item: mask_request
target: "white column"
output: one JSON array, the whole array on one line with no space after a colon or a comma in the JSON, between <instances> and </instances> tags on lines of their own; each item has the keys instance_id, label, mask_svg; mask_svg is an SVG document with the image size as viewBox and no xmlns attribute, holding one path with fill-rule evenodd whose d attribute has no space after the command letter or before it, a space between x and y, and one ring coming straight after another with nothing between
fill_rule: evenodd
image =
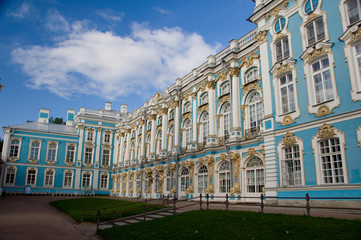
<instances>
[{"instance_id":1,"label":"white column","mask_svg":"<svg viewBox=\"0 0 361 240\"><path fill-rule=\"evenodd\" d=\"M174 146L176 148L180 148L179 136L180 134L180 113L179 108L178 101L176 101L176 105L174 110L175 112L174 130L175 137Z\"/></svg>"},{"instance_id":2,"label":"white column","mask_svg":"<svg viewBox=\"0 0 361 240\"><path fill-rule=\"evenodd\" d=\"M152 121L151 136L151 140L149 154L149 159L151 160L155 160L155 153L156 139L155 141L156 133L156 115L154 114L155 115L151 115L150 120Z\"/></svg>"},{"instance_id":3,"label":"white column","mask_svg":"<svg viewBox=\"0 0 361 240\"><path fill-rule=\"evenodd\" d=\"M75 174L74 189L80 189L81 175L81 171L78 167L78 170L77 168Z\"/></svg>"},{"instance_id":4,"label":"white column","mask_svg":"<svg viewBox=\"0 0 361 240\"><path fill-rule=\"evenodd\" d=\"M6 163L7 161L7 159L9 154L8 154L10 142L10 130L9 128L5 129L4 127L4 134L3 145L2 154L2 158ZM20 155L20 150L22 149L19 149L19 157Z\"/></svg>"},{"instance_id":5,"label":"white column","mask_svg":"<svg viewBox=\"0 0 361 240\"><path fill-rule=\"evenodd\" d=\"M192 132L192 148L196 148L197 140L197 105L196 92L195 92L191 94L192 98Z\"/></svg>"},{"instance_id":6,"label":"white column","mask_svg":"<svg viewBox=\"0 0 361 240\"><path fill-rule=\"evenodd\" d=\"M235 62L230 70L232 89L232 97L231 101L232 105L232 125L231 134L230 138L234 140L239 139L242 137L242 132L240 120L240 97L239 88L240 90L239 83L239 70L238 63Z\"/></svg>"},{"instance_id":7,"label":"white column","mask_svg":"<svg viewBox=\"0 0 361 240\"><path fill-rule=\"evenodd\" d=\"M112 157L113 161L112 162L112 166L116 166L118 164L119 154L119 143L120 137L118 132L115 132L114 137L114 148Z\"/></svg>"},{"instance_id":8,"label":"white column","mask_svg":"<svg viewBox=\"0 0 361 240\"><path fill-rule=\"evenodd\" d=\"M100 127L98 127L97 132L96 140L96 144L95 161L93 162L101 164L100 151L101 142L102 132L102 128ZM94 176L93 179L95 178Z\"/></svg>"},{"instance_id":9,"label":"white column","mask_svg":"<svg viewBox=\"0 0 361 240\"><path fill-rule=\"evenodd\" d=\"M166 118L167 108L163 108L160 113L162 114L162 141L160 155L162 157L166 157L166 149L167 131L167 120Z\"/></svg>"},{"instance_id":10,"label":"white column","mask_svg":"<svg viewBox=\"0 0 361 240\"><path fill-rule=\"evenodd\" d=\"M99 170L96 170L96 168L93 172L93 189L98 189L98 184L99 174Z\"/></svg>"},{"instance_id":11,"label":"white column","mask_svg":"<svg viewBox=\"0 0 361 240\"><path fill-rule=\"evenodd\" d=\"M141 156L144 160L145 162L144 150L145 152L145 148L146 132L146 126L145 121L144 121L142 129L142 133L141 148Z\"/></svg>"},{"instance_id":12,"label":"white column","mask_svg":"<svg viewBox=\"0 0 361 240\"><path fill-rule=\"evenodd\" d=\"M131 137L130 130L127 130L126 133L127 143L126 148L124 161L126 165L129 165L130 164L129 159L130 161L130 147Z\"/></svg>"},{"instance_id":13,"label":"white column","mask_svg":"<svg viewBox=\"0 0 361 240\"><path fill-rule=\"evenodd\" d=\"M83 142L84 130L84 126L82 125L80 126L78 127L80 127L79 140L78 146L77 151L78 149L77 156L77 161L81 161L82 157Z\"/></svg>"},{"instance_id":14,"label":"white column","mask_svg":"<svg viewBox=\"0 0 361 240\"><path fill-rule=\"evenodd\" d=\"M120 133L120 140L121 138L120 143L121 141L120 146L119 154L118 167L120 164L124 164L123 160L124 156L123 149L124 149L125 135L124 133Z\"/></svg>"},{"instance_id":15,"label":"white column","mask_svg":"<svg viewBox=\"0 0 361 240\"><path fill-rule=\"evenodd\" d=\"M212 145L217 144L216 128L216 124L215 120L216 116L215 111L215 100L216 102L215 95L215 83L213 80L213 76L209 76L208 78L209 80L208 84L209 92L208 98L209 96L209 136L207 140L207 145Z\"/></svg>"},{"instance_id":16,"label":"white column","mask_svg":"<svg viewBox=\"0 0 361 240\"><path fill-rule=\"evenodd\" d=\"M139 139L138 137L139 129L136 129L135 132L135 140L134 155L135 162L136 164L139 157L137 159L138 147L138 143Z\"/></svg>"}]
</instances>

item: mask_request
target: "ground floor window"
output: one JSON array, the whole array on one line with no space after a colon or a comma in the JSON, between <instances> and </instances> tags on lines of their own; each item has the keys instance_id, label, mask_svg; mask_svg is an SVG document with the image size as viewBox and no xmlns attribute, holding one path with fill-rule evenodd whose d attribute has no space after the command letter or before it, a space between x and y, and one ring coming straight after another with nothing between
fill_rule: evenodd
<instances>
[{"instance_id":1,"label":"ground floor window","mask_svg":"<svg viewBox=\"0 0 361 240\"><path fill-rule=\"evenodd\" d=\"M90 188L91 176L91 174L89 173L83 173L82 180L82 187L85 188Z\"/></svg>"},{"instance_id":2,"label":"ground floor window","mask_svg":"<svg viewBox=\"0 0 361 240\"><path fill-rule=\"evenodd\" d=\"M15 183L15 177L16 171L15 167L8 167L6 172L5 185L14 185Z\"/></svg>"},{"instance_id":3,"label":"ground floor window","mask_svg":"<svg viewBox=\"0 0 361 240\"><path fill-rule=\"evenodd\" d=\"M71 188L72 186L73 172L65 172L64 177L64 181L63 186L66 188Z\"/></svg>"},{"instance_id":4,"label":"ground floor window","mask_svg":"<svg viewBox=\"0 0 361 240\"><path fill-rule=\"evenodd\" d=\"M107 174L103 174L101 175L100 188L106 189L107 187L108 189L108 176Z\"/></svg>"},{"instance_id":5,"label":"ground floor window","mask_svg":"<svg viewBox=\"0 0 361 240\"><path fill-rule=\"evenodd\" d=\"M188 168L184 167L183 169L182 167L181 176L181 191L183 192L187 189L189 188L189 180L190 182L189 176L189 172Z\"/></svg>"},{"instance_id":6,"label":"ground floor window","mask_svg":"<svg viewBox=\"0 0 361 240\"><path fill-rule=\"evenodd\" d=\"M226 193L230 192L230 172L229 163L224 161L220 167L219 172L219 192L222 193Z\"/></svg>"},{"instance_id":7,"label":"ground floor window","mask_svg":"<svg viewBox=\"0 0 361 240\"><path fill-rule=\"evenodd\" d=\"M262 192L264 185L264 170L263 163L261 159L257 157L253 157L248 161L246 169L246 175L247 181L246 179L247 188L247 192L250 193L262 193Z\"/></svg>"},{"instance_id":8,"label":"ground floor window","mask_svg":"<svg viewBox=\"0 0 361 240\"><path fill-rule=\"evenodd\" d=\"M35 169L29 169L27 173L26 185L29 185L34 186L36 183L36 178L37 170Z\"/></svg>"},{"instance_id":9,"label":"ground floor window","mask_svg":"<svg viewBox=\"0 0 361 240\"><path fill-rule=\"evenodd\" d=\"M208 170L206 166L204 165L203 165L199 168L198 173L198 192L201 193L205 193L206 190L208 186Z\"/></svg>"}]
</instances>

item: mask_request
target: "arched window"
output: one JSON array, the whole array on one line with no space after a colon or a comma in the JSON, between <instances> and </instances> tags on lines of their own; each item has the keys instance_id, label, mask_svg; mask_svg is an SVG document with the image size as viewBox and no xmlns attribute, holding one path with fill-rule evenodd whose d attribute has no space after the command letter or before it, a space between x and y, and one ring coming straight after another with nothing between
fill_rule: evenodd
<instances>
[{"instance_id":1,"label":"arched window","mask_svg":"<svg viewBox=\"0 0 361 240\"><path fill-rule=\"evenodd\" d=\"M208 170L206 166L204 165L203 165L199 168L198 173L198 192L201 193L205 193L206 190L208 186Z\"/></svg>"},{"instance_id":2,"label":"arched window","mask_svg":"<svg viewBox=\"0 0 361 240\"><path fill-rule=\"evenodd\" d=\"M185 135L186 145L191 144L192 140L192 130L191 121L188 119L187 119L184 124L185 130Z\"/></svg>"},{"instance_id":3,"label":"arched window","mask_svg":"<svg viewBox=\"0 0 361 240\"><path fill-rule=\"evenodd\" d=\"M149 182L150 176L148 174L144 173L144 192L148 192L149 190Z\"/></svg>"},{"instance_id":4,"label":"arched window","mask_svg":"<svg viewBox=\"0 0 361 240\"><path fill-rule=\"evenodd\" d=\"M174 110L171 110L169 114L169 121L172 120L174 120Z\"/></svg>"},{"instance_id":5,"label":"arched window","mask_svg":"<svg viewBox=\"0 0 361 240\"><path fill-rule=\"evenodd\" d=\"M137 192L141 190L140 189L141 185L140 186L141 182L141 178L140 174L137 174L136 177L136 190Z\"/></svg>"},{"instance_id":6,"label":"arched window","mask_svg":"<svg viewBox=\"0 0 361 240\"><path fill-rule=\"evenodd\" d=\"M229 82L226 82L222 84L220 90L220 96L222 96L229 93L230 91L230 89Z\"/></svg>"},{"instance_id":7,"label":"arched window","mask_svg":"<svg viewBox=\"0 0 361 240\"><path fill-rule=\"evenodd\" d=\"M133 188L133 179L129 173L128 180L128 187L130 193Z\"/></svg>"},{"instance_id":8,"label":"arched window","mask_svg":"<svg viewBox=\"0 0 361 240\"><path fill-rule=\"evenodd\" d=\"M150 148L151 136L149 135L146 140L146 149L147 157L150 153Z\"/></svg>"},{"instance_id":9,"label":"arched window","mask_svg":"<svg viewBox=\"0 0 361 240\"><path fill-rule=\"evenodd\" d=\"M248 162L246 166L246 175L247 181L246 179L247 191L249 193L261 193L264 186L264 168L263 163L261 159L257 157L252 157Z\"/></svg>"},{"instance_id":10,"label":"arched window","mask_svg":"<svg viewBox=\"0 0 361 240\"><path fill-rule=\"evenodd\" d=\"M220 167L219 170L219 192L222 193L226 193L230 192L230 170L229 163L227 162L223 162Z\"/></svg>"},{"instance_id":11,"label":"arched window","mask_svg":"<svg viewBox=\"0 0 361 240\"><path fill-rule=\"evenodd\" d=\"M171 170L168 170L166 176L166 191L170 191L172 188L172 174Z\"/></svg>"},{"instance_id":12,"label":"arched window","mask_svg":"<svg viewBox=\"0 0 361 240\"><path fill-rule=\"evenodd\" d=\"M190 180L189 177L189 172L188 168L184 167L181 170L181 191L184 192L187 188L188 190Z\"/></svg>"},{"instance_id":13,"label":"arched window","mask_svg":"<svg viewBox=\"0 0 361 240\"><path fill-rule=\"evenodd\" d=\"M203 133L202 131L203 135L203 141L205 142L207 140L209 133L209 116L208 112L204 112L202 116L202 121Z\"/></svg>"},{"instance_id":14,"label":"arched window","mask_svg":"<svg viewBox=\"0 0 361 240\"><path fill-rule=\"evenodd\" d=\"M162 142L162 131L158 131L157 136L157 145L156 149L158 154L160 153Z\"/></svg>"},{"instance_id":15,"label":"arched window","mask_svg":"<svg viewBox=\"0 0 361 240\"><path fill-rule=\"evenodd\" d=\"M186 113L191 112L191 103L190 102L186 102L184 105L184 109L183 113Z\"/></svg>"},{"instance_id":16,"label":"arched window","mask_svg":"<svg viewBox=\"0 0 361 240\"><path fill-rule=\"evenodd\" d=\"M135 144L133 143L131 143L130 150L130 160L134 160L135 158Z\"/></svg>"},{"instance_id":17,"label":"arched window","mask_svg":"<svg viewBox=\"0 0 361 240\"><path fill-rule=\"evenodd\" d=\"M135 138L135 131L133 130L131 134L131 138Z\"/></svg>"},{"instance_id":18,"label":"arched window","mask_svg":"<svg viewBox=\"0 0 361 240\"><path fill-rule=\"evenodd\" d=\"M147 124L147 131L150 131L152 128L152 121L149 121Z\"/></svg>"},{"instance_id":19,"label":"arched window","mask_svg":"<svg viewBox=\"0 0 361 240\"><path fill-rule=\"evenodd\" d=\"M154 187L154 191L157 192L160 190L160 185L159 174L157 171L155 174Z\"/></svg>"},{"instance_id":20,"label":"arched window","mask_svg":"<svg viewBox=\"0 0 361 240\"><path fill-rule=\"evenodd\" d=\"M174 143L173 139L173 135L174 129L173 131L173 127L172 125L169 129L168 134L169 132L168 143L168 151L171 151L173 147L173 141Z\"/></svg>"},{"instance_id":21,"label":"arched window","mask_svg":"<svg viewBox=\"0 0 361 240\"><path fill-rule=\"evenodd\" d=\"M122 192L125 193L126 192L127 180L125 176L123 174L122 179Z\"/></svg>"},{"instance_id":22,"label":"arched window","mask_svg":"<svg viewBox=\"0 0 361 240\"><path fill-rule=\"evenodd\" d=\"M163 125L162 124L162 116L160 116L158 117L157 126Z\"/></svg>"},{"instance_id":23,"label":"arched window","mask_svg":"<svg viewBox=\"0 0 361 240\"><path fill-rule=\"evenodd\" d=\"M282 18L277 19L275 23L274 28L275 32L279 33L284 27L286 22L285 18L281 17Z\"/></svg>"},{"instance_id":24,"label":"arched window","mask_svg":"<svg viewBox=\"0 0 361 240\"><path fill-rule=\"evenodd\" d=\"M232 127L231 111L231 107L229 102L226 102L222 108L223 117L224 129L224 136L229 135Z\"/></svg>"},{"instance_id":25,"label":"arched window","mask_svg":"<svg viewBox=\"0 0 361 240\"><path fill-rule=\"evenodd\" d=\"M246 84L254 81L258 80L258 69L259 68L256 67L252 68L246 72Z\"/></svg>"},{"instance_id":26,"label":"arched window","mask_svg":"<svg viewBox=\"0 0 361 240\"><path fill-rule=\"evenodd\" d=\"M208 93L205 93L201 95L200 101L200 105L203 105L208 103Z\"/></svg>"},{"instance_id":27,"label":"arched window","mask_svg":"<svg viewBox=\"0 0 361 240\"><path fill-rule=\"evenodd\" d=\"M263 118L263 111L262 106L261 97L260 93L256 92L254 92L250 94L249 99L249 103L250 121L250 126L251 128L258 127L260 124Z\"/></svg>"}]
</instances>

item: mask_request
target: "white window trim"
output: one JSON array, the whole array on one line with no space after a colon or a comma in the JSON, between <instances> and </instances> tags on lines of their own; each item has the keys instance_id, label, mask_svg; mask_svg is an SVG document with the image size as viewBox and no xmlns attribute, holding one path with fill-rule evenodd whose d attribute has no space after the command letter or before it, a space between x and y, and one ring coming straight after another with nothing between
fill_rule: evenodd
<instances>
[{"instance_id":1,"label":"white window trim","mask_svg":"<svg viewBox=\"0 0 361 240\"><path fill-rule=\"evenodd\" d=\"M90 145L89 147L89 145L85 145L84 147L83 162L84 165L88 165L86 164L85 163L86 149L87 148L92 148L92 152L90 165L93 165L94 157L94 152L95 148L94 147Z\"/></svg>"},{"instance_id":2,"label":"white window trim","mask_svg":"<svg viewBox=\"0 0 361 240\"><path fill-rule=\"evenodd\" d=\"M75 163L76 155L77 146L76 143L66 143L65 152L64 162L65 164L70 163ZM67 162L67 157L68 147L69 145L72 146L70 145L74 146L74 153L73 160L71 162Z\"/></svg>"},{"instance_id":3,"label":"white window trim","mask_svg":"<svg viewBox=\"0 0 361 240\"><path fill-rule=\"evenodd\" d=\"M17 171L17 167L15 166L7 166L6 169L5 173L4 177L5 175L4 182L4 186L15 186ZM11 169L9 168L14 169L15 169L14 176L14 183L10 184L6 183L6 179L8 171L8 169Z\"/></svg>"},{"instance_id":4,"label":"white window trim","mask_svg":"<svg viewBox=\"0 0 361 240\"><path fill-rule=\"evenodd\" d=\"M345 143L346 145L344 132L341 131L333 127L335 134L332 138L338 138L340 143L343 171L344 179L344 183L342 183L328 184L323 182L323 176L321 163L320 156L319 142L324 139L319 138L317 134L313 136L311 140L312 144L312 148L314 153L314 157L316 170L316 176L317 184L320 185L325 185L329 186L336 185L348 184L348 174L346 161L345 148Z\"/></svg>"},{"instance_id":5,"label":"white window trim","mask_svg":"<svg viewBox=\"0 0 361 240\"><path fill-rule=\"evenodd\" d=\"M51 162L56 163L57 161L58 150L59 142L51 141L47 141L46 159L46 162ZM49 145L51 144L56 144L55 154L55 158L54 161L50 161L49 158Z\"/></svg>"},{"instance_id":6,"label":"white window trim","mask_svg":"<svg viewBox=\"0 0 361 240\"><path fill-rule=\"evenodd\" d=\"M341 20L344 33L349 27L356 25L358 25L359 22L356 22L352 24L349 23L349 19L347 9L347 3L351 0L341 0L339 3L339 7L341 16ZM361 12L360 14L360 21L361 19Z\"/></svg>"},{"instance_id":7,"label":"white window trim","mask_svg":"<svg viewBox=\"0 0 361 240\"><path fill-rule=\"evenodd\" d=\"M241 85L243 86L247 84L246 81L246 73L252 68L256 67L258 70L258 79L252 82L256 82L260 80L261 80L261 74L260 69L261 71L260 61L260 57L256 58L258 59L253 59L253 63L251 65L243 67L240 68L240 73ZM245 65L247 65L246 63Z\"/></svg>"},{"instance_id":8,"label":"white window trim","mask_svg":"<svg viewBox=\"0 0 361 240\"><path fill-rule=\"evenodd\" d=\"M305 184L305 178L304 161L303 157L304 153L304 144L302 139L295 136L294 137L295 141L296 140L294 144L290 145L291 146L298 145L299 149L300 158L301 174L301 180L302 184L300 185L296 185L292 186L286 185L283 183L283 179L282 174L283 176L282 162L285 158L285 151L284 149L289 146L284 146L283 142L282 141L278 143L277 148L279 164L280 182L280 186L283 187L295 187L304 186Z\"/></svg>"},{"instance_id":9,"label":"white window trim","mask_svg":"<svg viewBox=\"0 0 361 240\"><path fill-rule=\"evenodd\" d=\"M29 147L28 160L29 161L40 161L41 149L42 144L42 140L36 139L30 139ZM30 158L31 154L32 144L34 142L39 142L39 149L38 158L36 159L32 159Z\"/></svg>"},{"instance_id":10,"label":"white window trim","mask_svg":"<svg viewBox=\"0 0 361 240\"><path fill-rule=\"evenodd\" d=\"M218 92L218 96L221 97L225 95L230 94L230 81L228 80L224 80L220 85L219 83ZM224 93L222 90L227 84L228 86L228 93Z\"/></svg>"},{"instance_id":11,"label":"white window trim","mask_svg":"<svg viewBox=\"0 0 361 240\"><path fill-rule=\"evenodd\" d=\"M102 141L104 145L112 145L113 136L113 132L107 130L103 132L103 134ZM109 137L109 142L105 142L105 137L108 133Z\"/></svg>"},{"instance_id":12,"label":"white window trim","mask_svg":"<svg viewBox=\"0 0 361 240\"><path fill-rule=\"evenodd\" d=\"M92 186L92 181L93 173L90 171L85 171L87 172L83 172L81 175L81 188L84 188L83 183L84 178L84 174L90 174L89 187L89 189L91 189L93 185Z\"/></svg>"},{"instance_id":13,"label":"white window trim","mask_svg":"<svg viewBox=\"0 0 361 240\"><path fill-rule=\"evenodd\" d=\"M74 172L73 170L65 170L63 173L63 188L69 189L73 188ZM67 173L72 173L71 182L70 186L66 186L64 185L65 181L65 174Z\"/></svg>"},{"instance_id":14,"label":"white window trim","mask_svg":"<svg viewBox=\"0 0 361 240\"><path fill-rule=\"evenodd\" d=\"M44 187L48 187L53 188L55 183L55 176L56 172L55 169L50 168L50 169L48 168L44 170L44 176L43 185ZM46 182L46 176L47 172L49 172L52 171L53 173L52 179L52 183L51 185L47 185L45 184Z\"/></svg>"},{"instance_id":15,"label":"white window trim","mask_svg":"<svg viewBox=\"0 0 361 240\"><path fill-rule=\"evenodd\" d=\"M301 58L305 60L309 58L309 54L318 51L323 51L325 53L312 60L307 63L305 62L304 66L304 70L306 78L308 98L309 103L308 108L310 114L316 114L317 117L326 115L333 112L331 110L340 105L340 98L337 91L337 87L334 69L335 65L334 56L333 52L331 50L332 44L327 43L318 43L312 51L306 51L302 54ZM312 71L312 64L326 57L327 57L329 61L330 69L331 80L332 82L334 99L320 103L316 103L316 99ZM322 111L326 106L329 110L327 114L322 114Z\"/></svg>"},{"instance_id":16,"label":"white window trim","mask_svg":"<svg viewBox=\"0 0 361 240\"><path fill-rule=\"evenodd\" d=\"M245 119L243 120L245 128L245 130L249 129L251 128L250 117L250 113L249 98L250 94L251 94L255 91L259 93L260 95L260 100L262 104L262 114L264 118L264 111L263 96L262 91L253 90L251 91L250 91L246 94L243 97L243 104L241 105L246 105L245 112ZM262 121L258 126L261 130L261 125L263 124Z\"/></svg>"},{"instance_id":17,"label":"white window trim","mask_svg":"<svg viewBox=\"0 0 361 240\"><path fill-rule=\"evenodd\" d=\"M110 148L104 147L106 148L102 148L101 155L101 164L104 168L104 166L109 166L107 167L111 166L111 156L112 152ZM108 165L105 165L103 164L104 150L109 150L109 161Z\"/></svg>"},{"instance_id":18,"label":"white window trim","mask_svg":"<svg viewBox=\"0 0 361 240\"><path fill-rule=\"evenodd\" d=\"M37 168L29 167L26 169L26 171L25 186L30 185L28 186L36 187L37 180L38 174L38 170ZM27 183L28 175L29 170L35 170L35 177L34 184L29 184Z\"/></svg>"},{"instance_id":19,"label":"white window trim","mask_svg":"<svg viewBox=\"0 0 361 240\"><path fill-rule=\"evenodd\" d=\"M95 129L91 128L87 128L86 131L85 138L85 142L90 143L95 143L96 133ZM88 136L91 131L93 135L92 137L92 140L88 140Z\"/></svg>"},{"instance_id":20,"label":"white window trim","mask_svg":"<svg viewBox=\"0 0 361 240\"><path fill-rule=\"evenodd\" d=\"M357 136L358 142L359 144L358 145L361 149L361 126L359 126L357 130Z\"/></svg>"},{"instance_id":21,"label":"white window trim","mask_svg":"<svg viewBox=\"0 0 361 240\"><path fill-rule=\"evenodd\" d=\"M100 174L100 189L109 189L109 181L110 177L109 179L109 173L104 173L104 172ZM107 182L106 187L102 187L102 176L107 176Z\"/></svg>"},{"instance_id":22,"label":"white window trim","mask_svg":"<svg viewBox=\"0 0 361 240\"><path fill-rule=\"evenodd\" d=\"M209 95L208 91L204 91L203 93L199 95L198 106L200 106L204 105L209 104L209 103L210 102ZM205 103L202 101L205 96L207 96L207 102Z\"/></svg>"},{"instance_id":23,"label":"white window trim","mask_svg":"<svg viewBox=\"0 0 361 240\"><path fill-rule=\"evenodd\" d=\"M9 147L8 155L7 157L11 160L19 160L20 156L21 149L22 139L23 138L16 137L12 137L10 138ZM16 157L10 157L10 151L12 144L11 145L12 140L16 140L19 141L19 146L18 153Z\"/></svg>"}]
</instances>

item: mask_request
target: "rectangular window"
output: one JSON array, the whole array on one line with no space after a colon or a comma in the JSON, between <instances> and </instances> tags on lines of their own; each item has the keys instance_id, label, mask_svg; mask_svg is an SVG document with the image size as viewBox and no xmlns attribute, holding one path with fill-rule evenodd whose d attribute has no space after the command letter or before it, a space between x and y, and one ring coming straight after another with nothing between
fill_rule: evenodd
<instances>
[{"instance_id":1,"label":"rectangular window","mask_svg":"<svg viewBox=\"0 0 361 240\"><path fill-rule=\"evenodd\" d=\"M203 121L203 141L206 142L209 134L209 121L205 121L204 123Z\"/></svg>"},{"instance_id":2,"label":"rectangular window","mask_svg":"<svg viewBox=\"0 0 361 240\"><path fill-rule=\"evenodd\" d=\"M288 37L286 37L282 39L275 44L276 48L276 60L279 61L283 59L288 58L290 53L289 52L289 46Z\"/></svg>"},{"instance_id":3,"label":"rectangular window","mask_svg":"<svg viewBox=\"0 0 361 240\"><path fill-rule=\"evenodd\" d=\"M71 188L72 184L73 174L73 172L65 172L64 177L64 182L63 184L65 188Z\"/></svg>"},{"instance_id":4,"label":"rectangular window","mask_svg":"<svg viewBox=\"0 0 361 240\"><path fill-rule=\"evenodd\" d=\"M105 134L104 137L104 143L110 143L110 134Z\"/></svg>"},{"instance_id":5,"label":"rectangular window","mask_svg":"<svg viewBox=\"0 0 361 240\"><path fill-rule=\"evenodd\" d=\"M334 98L331 76L330 66L328 58L324 58L312 64L312 72L314 88L315 92L316 104L331 100Z\"/></svg>"},{"instance_id":6,"label":"rectangular window","mask_svg":"<svg viewBox=\"0 0 361 240\"><path fill-rule=\"evenodd\" d=\"M53 143L49 143L48 146L48 150L47 161L54 161L56 160L57 144Z\"/></svg>"},{"instance_id":7,"label":"rectangular window","mask_svg":"<svg viewBox=\"0 0 361 240\"><path fill-rule=\"evenodd\" d=\"M320 156L323 178L323 182L327 184L338 183L344 183L344 178L342 161L341 148L340 143L338 138L334 138L330 139L327 139L319 142L320 150L321 153Z\"/></svg>"},{"instance_id":8,"label":"rectangular window","mask_svg":"<svg viewBox=\"0 0 361 240\"><path fill-rule=\"evenodd\" d=\"M107 188L108 188L108 175L104 174L102 175L101 176L101 181L100 188L104 188L102 189Z\"/></svg>"},{"instance_id":9,"label":"rectangular window","mask_svg":"<svg viewBox=\"0 0 361 240\"><path fill-rule=\"evenodd\" d=\"M92 131L88 131L87 137L87 141L93 141L93 132Z\"/></svg>"},{"instance_id":10,"label":"rectangular window","mask_svg":"<svg viewBox=\"0 0 361 240\"><path fill-rule=\"evenodd\" d=\"M10 168L11 167L7 168L5 181L5 185L14 185L15 181L15 175L16 169L12 167Z\"/></svg>"},{"instance_id":11,"label":"rectangular window","mask_svg":"<svg viewBox=\"0 0 361 240\"><path fill-rule=\"evenodd\" d=\"M40 147L40 143L38 142L31 142L30 155L29 159L30 158L31 159L38 160L39 158Z\"/></svg>"},{"instance_id":12,"label":"rectangular window","mask_svg":"<svg viewBox=\"0 0 361 240\"><path fill-rule=\"evenodd\" d=\"M280 78L280 85L281 97L282 113L286 113L290 112L295 111L295 103L294 90L294 86L292 77L292 73L290 73Z\"/></svg>"},{"instance_id":13,"label":"rectangular window","mask_svg":"<svg viewBox=\"0 0 361 240\"><path fill-rule=\"evenodd\" d=\"M50 170L49 170L45 172L45 177L44 186L53 186L54 180L53 182L54 176L54 171Z\"/></svg>"},{"instance_id":14,"label":"rectangular window","mask_svg":"<svg viewBox=\"0 0 361 240\"><path fill-rule=\"evenodd\" d=\"M347 3L347 10L349 22L349 24L352 24L360 20L361 0L352 0Z\"/></svg>"},{"instance_id":15,"label":"rectangular window","mask_svg":"<svg viewBox=\"0 0 361 240\"><path fill-rule=\"evenodd\" d=\"M19 150L20 142L19 140L11 140L10 150L9 155L9 157L18 158L19 154Z\"/></svg>"},{"instance_id":16,"label":"rectangular window","mask_svg":"<svg viewBox=\"0 0 361 240\"><path fill-rule=\"evenodd\" d=\"M230 192L230 173L228 172L224 172L219 174L219 189L220 193L226 193Z\"/></svg>"},{"instance_id":17,"label":"rectangular window","mask_svg":"<svg viewBox=\"0 0 361 240\"><path fill-rule=\"evenodd\" d=\"M284 149L285 157L284 161L282 162L283 184L285 186L293 186L302 185L301 164L300 157L299 148L298 144L294 146L289 146Z\"/></svg>"},{"instance_id":18,"label":"rectangular window","mask_svg":"<svg viewBox=\"0 0 361 240\"><path fill-rule=\"evenodd\" d=\"M110 158L110 150L106 149L103 149L102 164L104 166L109 166L110 160L109 162Z\"/></svg>"},{"instance_id":19,"label":"rectangular window","mask_svg":"<svg viewBox=\"0 0 361 240\"><path fill-rule=\"evenodd\" d=\"M140 191L140 185L141 187L140 182L140 178L137 178L136 181L136 188L137 192L139 188Z\"/></svg>"},{"instance_id":20,"label":"rectangular window","mask_svg":"<svg viewBox=\"0 0 361 240\"><path fill-rule=\"evenodd\" d=\"M230 131L232 127L231 114L229 111L228 113L224 113L224 136L226 136L230 134Z\"/></svg>"},{"instance_id":21,"label":"rectangular window","mask_svg":"<svg viewBox=\"0 0 361 240\"><path fill-rule=\"evenodd\" d=\"M306 30L307 34L308 45L311 45L315 43L324 39L325 39L325 33L323 20L322 18L318 18L306 26Z\"/></svg>"},{"instance_id":22,"label":"rectangular window","mask_svg":"<svg viewBox=\"0 0 361 240\"><path fill-rule=\"evenodd\" d=\"M93 148L90 148L86 147L85 149L85 153L84 164L91 164L92 162L93 152Z\"/></svg>"},{"instance_id":23,"label":"rectangular window","mask_svg":"<svg viewBox=\"0 0 361 240\"><path fill-rule=\"evenodd\" d=\"M90 188L91 173L90 175L90 173L84 173L82 179L82 187L85 188Z\"/></svg>"},{"instance_id":24,"label":"rectangular window","mask_svg":"<svg viewBox=\"0 0 361 240\"><path fill-rule=\"evenodd\" d=\"M166 191L170 191L172 187L171 183L172 184L171 178L170 174L168 177L167 175L166 182Z\"/></svg>"},{"instance_id":25,"label":"rectangular window","mask_svg":"<svg viewBox=\"0 0 361 240\"><path fill-rule=\"evenodd\" d=\"M68 145L67 148L66 159L66 163L70 163L74 162L75 152L75 145Z\"/></svg>"},{"instance_id":26,"label":"rectangular window","mask_svg":"<svg viewBox=\"0 0 361 240\"><path fill-rule=\"evenodd\" d=\"M181 176L181 190L182 192L187 191L185 190L189 188L189 176Z\"/></svg>"},{"instance_id":27,"label":"rectangular window","mask_svg":"<svg viewBox=\"0 0 361 240\"><path fill-rule=\"evenodd\" d=\"M26 185L30 185L33 186L35 185L36 177L36 172L38 171L31 169L29 169L28 172L26 181Z\"/></svg>"}]
</instances>

